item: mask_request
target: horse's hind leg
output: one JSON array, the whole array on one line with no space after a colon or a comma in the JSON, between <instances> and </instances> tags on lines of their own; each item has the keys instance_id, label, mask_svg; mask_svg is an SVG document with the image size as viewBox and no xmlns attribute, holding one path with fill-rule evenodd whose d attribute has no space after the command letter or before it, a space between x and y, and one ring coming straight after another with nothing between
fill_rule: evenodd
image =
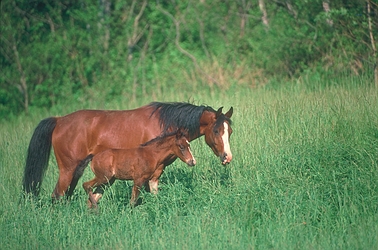
<instances>
[{"instance_id":1,"label":"horse's hind leg","mask_svg":"<svg viewBox=\"0 0 378 250\"><path fill-rule=\"evenodd\" d=\"M76 167L78 163L68 159L64 161L63 161L59 155L55 154L59 170L59 176L58 181L52 194L52 197L54 200L58 200L66 194L70 195L75 187L77 183L77 179L73 186L71 184L73 181L75 173ZM72 187L70 192L67 192L70 186Z\"/></svg>"},{"instance_id":2,"label":"horse's hind leg","mask_svg":"<svg viewBox=\"0 0 378 250\"><path fill-rule=\"evenodd\" d=\"M58 200L62 197L63 197L67 190L71 182L72 178L72 174L71 174L67 172L60 171L58 181L52 194L53 201L54 200Z\"/></svg>"}]
</instances>

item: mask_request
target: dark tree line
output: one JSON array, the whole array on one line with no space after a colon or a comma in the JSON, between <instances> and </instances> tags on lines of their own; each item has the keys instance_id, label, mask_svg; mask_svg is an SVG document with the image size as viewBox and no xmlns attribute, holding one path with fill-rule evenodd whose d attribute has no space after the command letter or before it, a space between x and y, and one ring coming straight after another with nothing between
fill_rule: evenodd
<instances>
[{"instance_id":1,"label":"dark tree line","mask_svg":"<svg viewBox=\"0 0 378 250\"><path fill-rule=\"evenodd\" d=\"M89 1L85 0L29 1L3 0L1 6L0 57L1 61L0 90L0 116L4 117L10 113L28 112L29 106L52 106L67 96L80 95L89 88L107 89L106 95L115 95L123 91L132 92L133 98L147 93L151 86L163 88L172 81L192 83L226 88L233 84L257 85L272 77L297 77L306 72L313 71L340 73L346 71L355 75L366 73L374 75L378 87L377 50L378 22L378 4L376 0L316 0L312 1L292 0L255 0L221 1L217 0L181 1L169 0L165 1L109 0Z\"/></svg>"}]
</instances>

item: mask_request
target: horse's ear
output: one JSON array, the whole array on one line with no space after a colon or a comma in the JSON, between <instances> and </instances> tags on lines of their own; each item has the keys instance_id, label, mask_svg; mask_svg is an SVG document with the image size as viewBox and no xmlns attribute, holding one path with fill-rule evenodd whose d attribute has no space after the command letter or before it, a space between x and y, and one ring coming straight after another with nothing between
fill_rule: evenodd
<instances>
[{"instance_id":1,"label":"horse's ear","mask_svg":"<svg viewBox=\"0 0 378 250\"><path fill-rule=\"evenodd\" d=\"M233 107L231 107L227 113L225 115L226 117L231 118L231 117L233 113Z\"/></svg>"},{"instance_id":2,"label":"horse's ear","mask_svg":"<svg viewBox=\"0 0 378 250\"><path fill-rule=\"evenodd\" d=\"M222 113L222 111L223 107L220 107L216 112L216 118L218 118Z\"/></svg>"}]
</instances>

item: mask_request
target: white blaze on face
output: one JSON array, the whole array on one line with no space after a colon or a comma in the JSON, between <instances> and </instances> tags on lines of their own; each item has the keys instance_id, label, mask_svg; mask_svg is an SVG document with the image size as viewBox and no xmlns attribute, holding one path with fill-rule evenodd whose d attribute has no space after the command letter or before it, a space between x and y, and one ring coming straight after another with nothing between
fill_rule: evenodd
<instances>
[{"instance_id":1,"label":"white blaze on face","mask_svg":"<svg viewBox=\"0 0 378 250\"><path fill-rule=\"evenodd\" d=\"M191 151L190 146L188 149L190 153L192 155L194 166L196 163L196 161ZM187 140L186 142L189 144L189 143Z\"/></svg>"},{"instance_id":2,"label":"white blaze on face","mask_svg":"<svg viewBox=\"0 0 378 250\"><path fill-rule=\"evenodd\" d=\"M232 154L230 149L229 136L228 129L228 125L225 121L224 124L224 132L222 136L222 138L224 146L224 151L227 155L227 157L224 163L229 162L232 160Z\"/></svg>"}]
</instances>

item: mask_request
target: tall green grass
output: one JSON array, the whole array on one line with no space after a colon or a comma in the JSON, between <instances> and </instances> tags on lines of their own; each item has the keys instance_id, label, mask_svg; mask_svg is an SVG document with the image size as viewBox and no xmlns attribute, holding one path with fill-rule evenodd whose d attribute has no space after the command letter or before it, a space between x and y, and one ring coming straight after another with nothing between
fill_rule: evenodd
<instances>
[{"instance_id":1,"label":"tall green grass","mask_svg":"<svg viewBox=\"0 0 378 250\"><path fill-rule=\"evenodd\" d=\"M82 182L92 177L89 167L78 185L75 195L70 202L52 205L50 199L58 174L56 162L52 156L43 184L39 202L31 203L20 200L22 176L26 150L33 130L41 118L51 115L62 115L80 108L132 108L152 101L149 97L131 104L124 100L115 100L108 104L88 99L79 104L54 107L51 111L35 110L31 114L1 124L0 157L0 238L2 248L25 249L198 249L373 249L378 245L378 104L377 90L365 80L351 79L335 79L335 84L314 88L310 80L296 83L290 83L283 87L251 89L233 87L227 92L204 92L157 95L156 99L162 101L181 101L192 100L199 105L205 103L216 108L234 106L233 127L231 142L234 159L230 165L223 167L201 138L192 142L192 149L197 161L197 166L190 168L178 161L167 167L161 178L158 196L142 192L143 204L132 210L127 205L130 198L132 182L117 182L105 192L98 212L89 211L86 207L86 196L81 187Z\"/></svg>"}]
</instances>

